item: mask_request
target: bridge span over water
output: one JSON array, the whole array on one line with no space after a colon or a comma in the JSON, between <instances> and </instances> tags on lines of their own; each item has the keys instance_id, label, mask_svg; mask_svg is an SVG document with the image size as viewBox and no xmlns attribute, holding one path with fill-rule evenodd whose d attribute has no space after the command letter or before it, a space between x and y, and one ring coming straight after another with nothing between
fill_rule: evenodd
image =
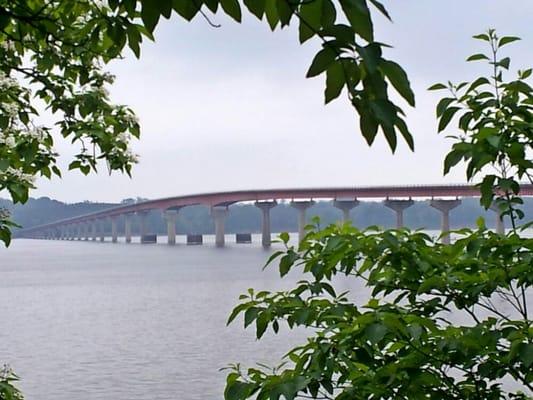
<instances>
[{"instance_id":1,"label":"bridge span over water","mask_svg":"<svg viewBox=\"0 0 533 400\"><path fill-rule=\"evenodd\" d=\"M278 200L290 200L292 205L298 212L298 226L300 239L304 233L306 210L318 199L332 199L334 206L343 211L343 221L349 220L349 213L363 198L383 199L384 205L392 209L396 214L396 227L403 227L403 211L414 203L413 199L431 199L430 205L442 213L442 232L449 232L449 212L459 205L463 197L479 197L479 189L470 185L421 185L417 186L386 186L364 187L316 188L251 190L209 193L170 197L123 205L42 225L20 230L18 237L49 239L77 240L105 240L103 222L111 220L111 241L117 243L119 234L117 218L124 215L125 220L123 233L126 243L130 243L132 238L132 218L139 217L141 243L156 242L156 236L149 233L145 222L147 213L154 210L160 210L167 223L168 244L176 244L176 222L179 210L184 207L194 205L208 206L215 225L215 241L217 246L224 246L224 222L229 210L230 205L240 202L253 202L262 211L262 244L267 247L271 244L270 209L276 206ZM521 185L522 196L533 196L533 185ZM504 232L503 223L497 214L497 231ZM201 235L191 235L190 242L201 241ZM449 242L449 236L444 236L442 241Z\"/></svg>"}]
</instances>

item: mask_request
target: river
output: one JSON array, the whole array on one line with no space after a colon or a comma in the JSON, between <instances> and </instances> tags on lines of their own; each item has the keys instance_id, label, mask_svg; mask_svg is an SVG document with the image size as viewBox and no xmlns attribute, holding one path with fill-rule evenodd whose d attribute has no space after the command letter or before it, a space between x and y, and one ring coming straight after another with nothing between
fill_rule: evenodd
<instances>
[{"instance_id":1,"label":"river","mask_svg":"<svg viewBox=\"0 0 533 400\"><path fill-rule=\"evenodd\" d=\"M221 399L226 372L218 370L235 361L252 366L254 362L276 363L291 346L301 342L305 333L284 331L277 335L270 333L262 340L256 341L253 330L243 330L242 321L226 326L226 320L239 295L249 288L274 290L293 287L295 281L302 277L297 274L282 280L274 267L261 270L265 262L278 243L269 252L260 247L260 237L254 234L254 244L249 245L230 243L223 249L214 248L212 236L204 246L178 246L66 241L14 240L9 249L0 251L0 301L1 307L0 362L7 363L21 376L20 386L28 400L169 400L173 399L196 400ZM339 282L339 291L349 290L362 301L367 297L366 290L354 280Z\"/></svg>"}]
</instances>

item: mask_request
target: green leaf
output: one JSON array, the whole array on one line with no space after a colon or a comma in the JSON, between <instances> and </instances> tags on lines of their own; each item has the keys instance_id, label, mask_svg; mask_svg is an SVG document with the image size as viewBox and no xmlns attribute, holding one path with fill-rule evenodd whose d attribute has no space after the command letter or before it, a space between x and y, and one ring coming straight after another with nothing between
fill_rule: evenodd
<instances>
[{"instance_id":1,"label":"green leaf","mask_svg":"<svg viewBox=\"0 0 533 400\"><path fill-rule=\"evenodd\" d=\"M365 332L366 336L371 343L375 344L381 341L385 336L388 331L387 327L384 324L380 323L376 323L369 325L365 330Z\"/></svg>"},{"instance_id":2,"label":"green leaf","mask_svg":"<svg viewBox=\"0 0 533 400\"><path fill-rule=\"evenodd\" d=\"M453 150L449 152L445 158L444 163L444 175L447 175L451 169L453 167L459 163L463 157L463 152L457 150Z\"/></svg>"},{"instance_id":3,"label":"green leaf","mask_svg":"<svg viewBox=\"0 0 533 400\"><path fill-rule=\"evenodd\" d=\"M334 25L336 20L337 14L335 6L331 0L322 0L322 9L321 24L323 28L326 28L330 27Z\"/></svg>"},{"instance_id":4,"label":"green leaf","mask_svg":"<svg viewBox=\"0 0 533 400\"><path fill-rule=\"evenodd\" d=\"M520 74L520 79L522 79L524 80L528 78L532 75L533 71L532 67L523 71L522 70Z\"/></svg>"},{"instance_id":5,"label":"green leaf","mask_svg":"<svg viewBox=\"0 0 533 400\"><path fill-rule=\"evenodd\" d=\"M488 79L484 77L479 77L481 78L477 78L474 82L473 81L466 92L467 93L468 93L476 89L480 86L488 84L490 84L489 80Z\"/></svg>"},{"instance_id":6,"label":"green leaf","mask_svg":"<svg viewBox=\"0 0 533 400\"><path fill-rule=\"evenodd\" d=\"M377 0L370 0L370 1L385 17L391 21L393 20L382 3Z\"/></svg>"},{"instance_id":7,"label":"green leaf","mask_svg":"<svg viewBox=\"0 0 533 400\"><path fill-rule=\"evenodd\" d=\"M505 36L500 39L498 43L498 47L501 47L507 44L511 43L515 41L521 40L521 38L513 36Z\"/></svg>"},{"instance_id":8,"label":"green leaf","mask_svg":"<svg viewBox=\"0 0 533 400\"><path fill-rule=\"evenodd\" d=\"M2 13L1 15L0 13L0 30L4 30L9 24L11 20L11 17L7 15Z\"/></svg>"},{"instance_id":9,"label":"green leaf","mask_svg":"<svg viewBox=\"0 0 533 400\"><path fill-rule=\"evenodd\" d=\"M437 83L429 87L427 90L431 91L438 90L446 89L448 87L441 83Z\"/></svg>"},{"instance_id":10,"label":"green leaf","mask_svg":"<svg viewBox=\"0 0 533 400\"><path fill-rule=\"evenodd\" d=\"M326 78L325 101L326 104L336 98L340 95L345 84L345 79L343 66L341 61L343 60L332 63L326 72Z\"/></svg>"},{"instance_id":11,"label":"green leaf","mask_svg":"<svg viewBox=\"0 0 533 400\"><path fill-rule=\"evenodd\" d=\"M279 22L279 17L277 9L276 0L265 0L265 12L267 20L272 31L273 30L274 30Z\"/></svg>"},{"instance_id":12,"label":"green leaf","mask_svg":"<svg viewBox=\"0 0 533 400\"><path fill-rule=\"evenodd\" d=\"M522 343L519 350L519 356L522 361L523 362L525 367L528 368L533 364L533 344L529 343Z\"/></svg>"},{"instance_id":13,"label":"green leaf","mask_svg":"<svg viewBox=\"0 0 533 400\"><path fill-rule=\"evenodd\" d=\"M381 124L389 127L393 127L395 123L396 119L396 108L393 103L388 100L378 99L370 102L370 107L376 120Z\"/></svg>"},{"instance_id":14,"label":"green leaf","mask_svg":"<svg viewBox=\"0 0 533 400\"><path fill-rule=\"evenodd\" d=\"M300 8L300 14L299 37L300 43L304 43L304 42L312 37L319 31L321 27L322 9L322 4L323 0L315 0L310 2L304 3Z\"/></svg>"},{"instance_id":15,"label":"green leaf","mask_svg":"<svg viewBox=\"0 0 533 400\"><path fill-rule=\"evenodd\" d=\"M276 5L280 22L282 27L289 25L293 12L292 8L288 4L287 0L277 0Z\"/></svg>"},{"instance_id":16,"label":"green leaf","mask_svg":"<svg viewBox=\"0 0 533 400\"><path fill-rule=\"evenodd\" d=\"M254 384L236 380L227 384L224 393L224 400L244 400L249 398L251 393L255 386Z\"/></svg>"},{"instance_id":17,"label":"green leaf","mask_svg":"<svg viewBox=\"0 0 533 400\"><path fill-rule=\"evenodd\" d=\"M372 144L377 134L378 127L378 123L374 117L368 112L364 114L360 114L360 126L361 132L366 141L369 146Z\"/></svg>"},{"instance_id":18,"label":"green leaf","mask_svg":"<svg viewBox=\"0 0 533 400\"><path fill-rule=\"evenodd\" d=\"M334 62L337 55L334 50L329 47L325 47L318 52L314 58L310 67L306 75L308 78L316 76L327 70L330 65Z\"/></svg>"},{"instance_id":19,"label":"green leaf","mask_svg":"<svg viewBox=\"0 0 533 400\"><path fill-rule=\"evenodd\" d=\"M415 97L410 85L407 75L400 65L392 61L386 60L382 60L380 67L393 86L397 91L411 106L415 107Z\"/></svg>"},{"instance_id":20,"label":"green leaf","mask_svg":"<svg viewBox=\"0 0 533 400\"><path fill-rule=\"evenodd\" d=\"M414 145L414 141L412 136L405 122L405 121L400 118L397 118L396 123L396 125L402 136L408 145L411 151L415 151Z\"/></svg>"},{"instance_id":21,"label":"green leaf","mask_svg":"<svg viewBox=\"0 0 533 400\"><path fill-rule=\"evenodd\" d=\"M490 37L486 34L485 33L481 34L475 35L472 37L475 39L486 41L490 41Z\"/></svg>"},{"instance_id":22,"label":"green leaf","mask_svg":"<svg viewBox=\"0 0 533 400\"><path fill-rule=\"evenodd\" d=\"M365 0L340 0L341 5L345 15L349 22L355 32L368 42L374 42L373 27L369 9Z\"/></svg>"},{"instance_id":23,"label":"green leaf","mask_svg":"<svg viewBox=\"0 0 533 400\"><path fill-rule=\"evenodd\" d=\"M378 66L382 60L381 58L382 54L381 46L377 43L372 43L364 47L359 47L358 50L359 54L362 56L364 64L369 74L374 74L376 71Z\"/></svg>"},{"instance_id":24,"label":"green leaf","mask_svg":"<svg viewBox=\"0 0 533 400\"><path fill-rule=\"evenodd\" d=\"M245 5L251 13L261 20L265 12L265 0L244 0Z\"/></svg>"},{"instance_id":25,"label":"green leaf","mask_svg":"<svg viewBox=\"0 0 533 400\"><path fill-rule=\"evenodd\" d=\"M441 117L438 126L438 132L440 132L444 130L450 122L457 111L461 110L460 109L459 107L449 107L444 112Z\"/></svg>"},{"instance_id":26,"label":"green leaf","mask_svg":"<svg viewBox=\"0 0 533 400\"><path fill-rule=\"evenodd\" d=\"M173 9L181 16L188 21L191 21L196 15L199 11L199 5L195 1L187 0L173 0Z\"/></svg>"},{"instance_id":27,"label":"green leaf","mask_svg":"<svg viewBox=\"0 0 533 400\"><path fill-rule=\"evenodd\" d=\"M237 22L241 22L242 18L242 15L240 6L238 0L220 0L220 4L225 13L227 14Z\"/></svg>"},{"instance_id":28,"label":"green leaf","mask_svg":"<svg viewBox=\"0 0 533 400\"><path fill-rule=\"evenodd\" d=\"M473 61L484 60L489 60L489 57L483 54L480 53L469 56L469 57L465 60L469 62Z\"/></svg>"},{"instance_id":29,"label":"green leaf","mask_svg":"<svg viewBox=\"0 0 533 400\"><path fill-rule=\"evenodd\" d=\"M159 20L160 16L159 11L155 2L147 1L146 0L142 2L141 15L142 20L147 30L151 33L153 32Z\"/></svg>"},{"instance_id":30,"label":"green leaf","mask_svg":"<svg viewBox=\"0 0 533 400\"><path fill-rule=\"evenodd\" d=\"M279 235L279 237L285 245L286 244L287 244L290 238L288 233L286 232L281 232Z\"/></svg>"},{"instance_id":31,"label":"green leaf","mask_svg":"<svg viewBox=\"0 0 533 400\"><path fill-rule=\"evenodd\" d=\"M508 57L506 57L498 61L497 65L502 67L508 70L510 65L510 58Z\"/></svg>"},{"instance_id":32,"label":"green leaf","mask_svg":"<svg viewBox=\"0 0 533 400\"><path fill-rule=\"evenodd\" d=\"M256 320L256 335L257 339L261 338L265 332L268 326L268 323L270 319L269 313L265 311L260 314Z\"/></svg>"},{"instance_id":33,"label":"green leaf","mask_svg":"<svg viewBox=\"0 0 533 400\"><path fill-rule=\"evenodd\" d=\"M257 317L259 313L260 310L256 307L251 307L247 309L246 310L244 316L244 326L246 327L250 325Z\"/></svg>"},{"instance_id":34,"label":"green leaf","mask_svg":"<svg viewBox=\"0 0 533 400\"><path fill-rule=\"evenodd\" d=\"M455 98L442 98L437 105L436 110L436 114L437 118L439 118L447 108L449 105L455 101Z\"/></svg>"}]
</instances>

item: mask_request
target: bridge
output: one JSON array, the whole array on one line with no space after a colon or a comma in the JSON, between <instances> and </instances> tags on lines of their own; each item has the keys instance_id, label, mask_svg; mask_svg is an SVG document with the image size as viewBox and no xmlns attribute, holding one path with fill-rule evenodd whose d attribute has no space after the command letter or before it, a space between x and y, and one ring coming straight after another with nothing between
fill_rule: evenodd
<instances>
[{"instance_id":1,"label":"bridge","mask_svg":"<svg viewBox=\"0 0 533 400\"><path fill-rule=\"evenodd\" d=\"M119 234L117 220L119 216L125 216L124 231L125 243L131 243L133 234L132 229L132 218L139 217L141 243L149 243L157 240L156 236L148 233L145 219L149 211L160 210L167 223L167 243L173 246L176 242L176 222L179 210L184 207L194 205L203 205L209 208L215 227L215 242L218 247L225 246L224 223L230 205L241 202L254 202L261 211L262 218L261 229L263 246L268 247L271 243L270 210L277 205L278 200L289 200L298 213L298 226L299 238L303 237L306 218L306 210L318 199L333 199L333 205L343 211L343 221L348 221L350 211L359 204L359 198L383 199L384 205L396 212L396 227L403 227L403 212L414 203L413 198L431 199L430 205L442 213L442 232L450 231L449 218L450 211L461 203L461 198L470 197L479 197L479 189L470 185L420 185L418 186L394 186L282 189L255 190L222 192L170 197L123 205L92 213L20 230L17 236L28 238L78 240L105 240L103 222L111 220L111 241L116 244ZM524 183L521 187L521 195L526 196L533 196L533 185ZM504 232L504 226L497 210L493 209L496 213L497 231ZM201 235L188 235L188 243L201 243ZM443 242L449 243L449 235L443 235Z\"/></svg>"}]
</instances>

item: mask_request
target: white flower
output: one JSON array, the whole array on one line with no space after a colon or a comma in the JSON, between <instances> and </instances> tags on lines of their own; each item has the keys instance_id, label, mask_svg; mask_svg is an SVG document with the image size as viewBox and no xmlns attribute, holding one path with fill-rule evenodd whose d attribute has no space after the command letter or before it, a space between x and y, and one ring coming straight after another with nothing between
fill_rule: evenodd
<instances>
[{"instance_id":1,"label":"white flower","mask_svg":"<svg viewBox=\"0 0 533 400\"><path fill-rule=\"evenodd\" d=\"M0 89L5 90L10 89L14 87L19 87L18 81L15 79L6 75L3 71L0 71Z\"/></svg>"},{"instance_id":2,"label":"white flower","mask_svg":"<svg viewBox=\"0 0 533 400\"><path fill-rule=\"evenodd\" d=\"M131 139L131 135L127 132L122 132L117 135L117 140L123 143L124 143L128 144Z\"/></svg>"},{"instance_id":3,"label":"white flower","mask_svg":"<svg viewBox=\"0 0 533 400\"><path fill-rule=\"evenodd\" d=\"M47 137L47 133L45 129L41 126L36 126L25 132L27 136L40 142L43 142L46 138Z\"/></svg>"},{"instance_id":4,"label":"white flower","mask_svg":"<svg viewBox=\"0 0 533 400\"><path fill-rule=\"evenodd\" d=\"M18 104L14 103L2 103L0 104L0 108L2 108L7 115L9 117L13 118L17 116L18 115L18 111L19 109Z\"/></svg>"},{"instance_id":5,"label":"white flower","mask_svg":"<svg viewBox=\"0 0 533 400\"><path fill-rule=\"evenodd\" d=\"M0 132L0 145L2 145L2 144L9 148L14 148L16 145L16 141L14 136L10 135L5 135L5 134Z\"/></svg>"},{"instance_id":6,"label":"white flower","mask_svg":"<svg viewBox=\"0 0 533 400\"><path fill-rule=\"evenodd\" d=\"M9 365L5 364L4 365L2 369L0 369L0 381L4 381L11 377L13 375L13 371Z\"/></svg>"},{"instance_id":7,"label":"white flower","mask_svg":"<svg viewBox=\"0 0 533 400\"><path fill-rule=\"evenodd\" d=\"M113 83L115 79L115 75L112 74L108 72L106 72L102 74L102 79L106 82L111 84Z\"/></svg>"},{"instance_id":8,"label":"white flower","mask_svg":"<svg viewBox=\"0 0 533 400\"><path fill-rule=\"evenodd\" d=\"M4 140L5 145L10 148L14 148L16 145L16 141L14 136L11 135L7 137Z\"/></svg>"},{"instance_id":9,"label":"white flower","mask_svg":"<svg viewBox=\"0 0 533 400\"><path fill-rule=\"evenodd\" d=\"M10 51L11 51L15 50L15 46L13 42L9 40L3 40L0 44L3 50Z\"/></svg>"},{"instance_id":10,"label":"white flower","mask_svg":"<svg viewBox=\"0 0 533 400\"><path fill-rule=\"evenodd\" d=\"M35 180L35 178L33 175L24 173L20 170L12 168L13 167L8 167L6 171L6 175L10 175L12 177L24 183L29 184L33 184Z\"/></svg>"},{"instance_id":11,"label":"white flower","mask_svg":"<svg viewBox=\"0 0 533 400\"><path fill-rule=\"evenodd\" d=\"M109 96L109 92L108 91L105 87L101 86L100 86L96 88L96 93L97 93L103 97L107 97Z\"/></svg>"},{"instance_id":12,"label":"white flower","mask_svg":"<svg viewBox=\"0 0 533 400\"><path fill-rule=\"evenodd\" d=\"M129 149L127 149L124 154L126 157L128 162L134 163L138 163L139 159L139 155L135 153L134 153Z\"/></svg>"},{"instance_id":13,"label":"white flower","mask_svg":"<svg viewBox=\"0 0 533 400\"><path fill-rule=\"evenodd\" d=\"M124 121L129 124L138 124L139 121L136 115L132 113L128 113L124 115Z\"/></svg>"}]
</instances>

